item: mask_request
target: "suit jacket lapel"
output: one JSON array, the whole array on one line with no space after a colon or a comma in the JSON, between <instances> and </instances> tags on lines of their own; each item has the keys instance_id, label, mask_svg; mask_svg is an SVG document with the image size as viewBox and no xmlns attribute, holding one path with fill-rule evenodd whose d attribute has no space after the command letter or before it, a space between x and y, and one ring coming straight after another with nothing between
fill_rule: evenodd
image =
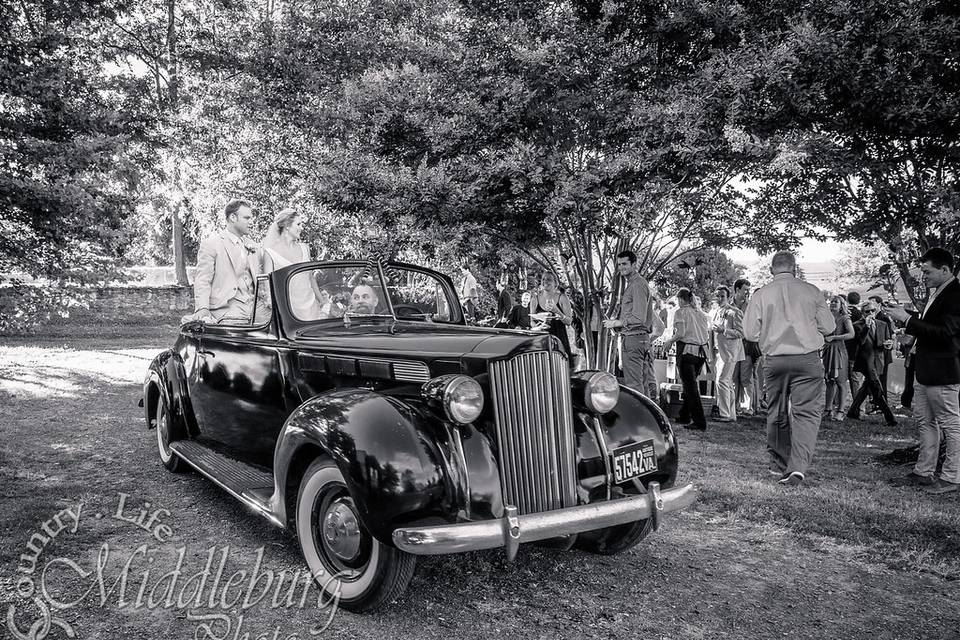
<instances>
[{"instance_id":1,"label":"suit jacket lapel","mask_svg":"<svg viewBox=\"0 0 960 640\"><path fill-rule=\"evenodd\" d=\"M960 286L960 280L955 279L948 284L933 301L930 306L925 312L921 314L921 318L926 319L937 309L939 305L945 301L946 296L950 295L956 287Z\"/></svg>"}]
</instances>

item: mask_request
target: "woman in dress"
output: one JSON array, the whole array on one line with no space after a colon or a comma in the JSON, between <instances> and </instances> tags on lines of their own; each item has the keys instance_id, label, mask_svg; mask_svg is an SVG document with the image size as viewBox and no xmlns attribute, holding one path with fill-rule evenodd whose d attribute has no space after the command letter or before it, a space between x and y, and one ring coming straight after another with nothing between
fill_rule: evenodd
<instances>
[{"instance_id":1,"label":"woman in dress","mask_svg":"<svg viewBox=\"0 0 960 640\"><path fill-rule=\"evenodd\" d=\"M849 359L846 341L853 338L855 334L846 299L842 296L834 296L830 303L830 309L833 314L836 324L835 330L829 335L825 336L825 343L822 354L826 383L826 390L825 413L831 420L842 421L844 415L843 411L844 399L848 383L848 367Z\"/></svg>"},{"instance_id":2,"label":"woman in dress","mask_svg":"<svg viewBox=\"0 0 960 640\"><path fill-rule=\"evenodd\" d=\"M541 278L541 290L535 298L531 300L530 307L531 314L545 314L548 332L559 339L568 357L571 358L572 352L567 330L567 326L572 324L573 318L572 306L568 297L559 290L557 278L552 272L544 272Z\"/></svg>"},{"instance_id":3,"label":"woman in dress","mask_svg":"<svg viewBox=\"0 0 960 640\"><path fill-rule=\"evenodd\" d=\"M308 247L300 241L303 225L302 216L293 209L284 209L276 215L262 243L266 270L268 272L311 259ZM312 320L321 318L320 292L319 287L309 271L296 274L289 280L288 293L291 309L296 317L302 320Z\"/></svg>"}]
</instances>

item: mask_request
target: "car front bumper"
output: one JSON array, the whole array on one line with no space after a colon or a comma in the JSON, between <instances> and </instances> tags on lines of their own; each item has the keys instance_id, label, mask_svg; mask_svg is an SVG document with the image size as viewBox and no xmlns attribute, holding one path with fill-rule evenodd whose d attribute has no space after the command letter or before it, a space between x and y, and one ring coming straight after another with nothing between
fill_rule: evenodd
<instances>
[{"instance_id":1,"label":"car front bumper","mask_svg":"<svg viewBox=\"0 0 960 640\"><path fill-rule=\"evenodd\" d=\"M439 555L501 547L505 547L509 558L513 559L520 544L650 519L654 528L658 528L663 514L683 509L696 502L696 490L692 484L660 492L659 483L651 482L645 494L551 511L519 515L515 507L507 506L505 515L500 519L436 526L398 529L393 532L393 543L404 552L420 555Z\"/></svg>"}]
</instances>

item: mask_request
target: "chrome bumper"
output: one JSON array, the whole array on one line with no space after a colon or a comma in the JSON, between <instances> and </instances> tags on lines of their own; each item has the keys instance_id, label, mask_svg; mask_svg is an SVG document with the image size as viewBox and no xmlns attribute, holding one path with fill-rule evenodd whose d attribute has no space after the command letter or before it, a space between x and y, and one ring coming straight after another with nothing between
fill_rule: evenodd
<instances>
[{"instance_id":1,"label":"chrome bumper","mask_svg":"<svg viewBox=\"0 0 960 640\"><path fill-rule=\"evenodd\" d=\"M416 555L436 555L505 547L509 559L513 559L520 544L649 519L655 529L659 528L662 514L686 508L696 501L696 491L692 484L660 492L659 483L651 482L646 494L563 509L517 516L517 508L506 506L504 518L494 520L415 528L400 528L393 532L393 542L401 550Z\"/></svg>"}]
</instances>

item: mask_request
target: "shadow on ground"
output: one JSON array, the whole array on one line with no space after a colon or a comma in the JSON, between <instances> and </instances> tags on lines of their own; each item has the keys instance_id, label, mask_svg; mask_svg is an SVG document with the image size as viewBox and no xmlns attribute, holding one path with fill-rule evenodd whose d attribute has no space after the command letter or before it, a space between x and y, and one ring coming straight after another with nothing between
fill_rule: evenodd
<instances>
[{"instance_id":1,"label":"shadow on ground","mask_svg":"<svg viewBox=\"0 0 960 640\"><path fill-rule=\"evenodd\" d=\"M762 424L757 420L734 425L714 425L704 435L681 432L682 481L699 485L702 500L694 510L669 517L664 528L629 552L613 558L525 546L512 564L499 551L422 559L409 591L379 613L361 616L338 612L318 638L486 638L512 632L527 638L771 638L950 638L960 626L956 572L960 504L888 487L884 481L900 470L874 464L875 453L910 440L907 425L891 433L869 423L825 431L810 487L788 492L764 475ZM40 552L37 567L57 558L70 559L82 572L58 563L46 574L51 592L62 601L81 601L57 613L76 630L77 637L188 638L209 628L211 637L310 637L309 628L324 626L331 612L310 599L289 598L289 589L274 589L248 609L232 598L244 591L255 570L289 578L304 570L296 540L253 514L201 476L168 474L157 461L154 440L137 405L146 363L164 342L129 334L117 346L103 337L62 346L59 339L0 346L0 400L4 411L0 456L0 572L0 602L14 604L21 630L40 613L16 592L19 579L40 580L21 557L34 535L59 511L82 504L77 531L62 530ZM147 601L155 584L180 563L185 577L202 571L211 557L214 572L223 564L218 588L209 587L197 607ZM109 595L101 603L96 566L105 546L110 554L101 572ZM152 529L133 523L141 509L149 516L161 509ZM122 604L118 579L129 560L130 578ZM222 586L239 571L251 572L226 591ZM144 583L144 604L136 606L138 591ZM157 537L158 522L170 528Z\"/></svg>"}]
</instances>

